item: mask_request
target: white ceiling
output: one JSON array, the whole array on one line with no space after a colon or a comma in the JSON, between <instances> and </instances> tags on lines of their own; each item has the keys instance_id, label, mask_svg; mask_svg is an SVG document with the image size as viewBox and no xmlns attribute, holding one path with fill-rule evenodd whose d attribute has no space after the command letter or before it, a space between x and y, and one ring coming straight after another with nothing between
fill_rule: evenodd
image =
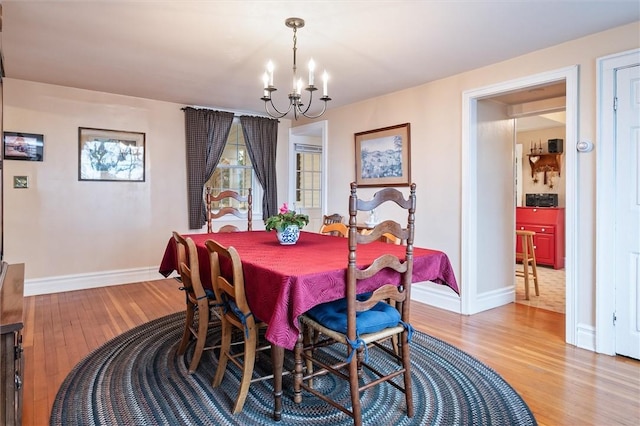
<instances>
[{"instance_id":1,"label":"white ceiling","mask_svg":"<svg viewBox=\"0 0 640 426\"><path fill-rule=\"evenodd\" d=\"M350 1L191 1L59 0L37 1L2 1L3 24L0 42L6 77L168 101L177 103L259 113L263 111L261 75L269 58L276 64L274 98L282 107L290 88L292 59L292 30L284 26L284 19L294 16L304 18L307 25L298 31L298 69L306 77L306 62L312 55L321 72L325 68L330 74L329 92L331 108L414 86L500 61L607 29L640 20L640 4L637 0L607 1L498 0Z\"/></svg>"}]
</instances>

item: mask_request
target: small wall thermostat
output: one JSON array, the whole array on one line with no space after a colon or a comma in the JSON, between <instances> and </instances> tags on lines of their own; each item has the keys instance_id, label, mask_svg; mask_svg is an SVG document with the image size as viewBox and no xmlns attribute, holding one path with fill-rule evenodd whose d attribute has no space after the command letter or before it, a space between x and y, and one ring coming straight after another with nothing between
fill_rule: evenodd
<instances>
[{"instance_id":1,"label":"small wall thermostat","mask_svg":"<svg viewBox=\"0 0 640 426\"><path fill-rule=\"evenodd\" d=\"M578 152L588 152L592 151L593 147L593 143L590 141L579 141L576 147Z\"/></svg>"}]
</instances>

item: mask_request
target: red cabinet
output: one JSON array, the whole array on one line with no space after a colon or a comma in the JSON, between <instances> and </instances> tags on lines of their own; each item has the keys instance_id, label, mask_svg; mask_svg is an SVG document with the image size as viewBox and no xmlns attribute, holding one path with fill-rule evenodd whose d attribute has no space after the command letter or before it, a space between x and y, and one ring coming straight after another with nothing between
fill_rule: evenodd
<instances>
[{"instance_id":1,"label":"red cabinet","mask_svg":"<svg viewBox=\"0 0 640 426\"><path fill-rule=\"evenodd\" d=\"M564 208L540 207L516 207L516 229L535 231L534 244L537 264L553 266L554 269L560 269L564 268L565 249L565 217ZM516 239L516 252L521 251L521 243L520 239Z\"/></svg>"}]
</instances>

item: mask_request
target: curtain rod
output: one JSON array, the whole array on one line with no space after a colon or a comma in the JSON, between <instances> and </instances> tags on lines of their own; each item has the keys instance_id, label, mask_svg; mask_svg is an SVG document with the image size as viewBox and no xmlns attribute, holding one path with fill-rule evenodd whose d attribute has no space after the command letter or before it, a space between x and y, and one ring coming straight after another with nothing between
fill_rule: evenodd
<instances>
[{"instance_id":1,"label":"curtain rod","mask_svg":"<svg viewBox=\"0 0 640 426\"><path fill-rule=\"evenodd\" d=\"M187 106L189 107L185 107L179 108L183 111L187 109L188 108L208 110L214 111L231 112L234 114L234 117L240 117L244 115L257 116L255 117L267 118L271 119L273 117L251 113L240 113L236 111L233 111L217 108L198 107L194 106ZM277 120L278 123L280 123L280 120Z\"/></svg>"}]
</instances>

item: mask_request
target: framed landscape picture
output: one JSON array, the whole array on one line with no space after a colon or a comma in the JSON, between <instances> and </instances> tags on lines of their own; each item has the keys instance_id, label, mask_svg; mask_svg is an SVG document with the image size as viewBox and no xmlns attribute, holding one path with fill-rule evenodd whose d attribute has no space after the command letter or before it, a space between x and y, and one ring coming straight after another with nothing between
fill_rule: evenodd
<instances>
[{"instance_id":1,"label":"framed landscape picture","mask_svg":"<svg viewBox=\"0 0 640 426\"><path fill-rule=\"evenodd\" d=\"M122 181L145 182L145 133L79 127L79 181Z\"/></svg>"},{"instance_id":2,"label":"framed landscape picture","mask_svg":"<svg viewBox=\"0 0 640 426\"><path fill-rule=\"evenodd\" d=\"M41 134L37 134L17 132L4 132L3 145L4 145L3 158L7 160L41 161L43 161L44 147L44 136Z\"/></svg>"},{"instance_id":3,"label":"framed landscape picture","mask_svg":"<svg viewBox=\"0 0 640 426\"><path fill-rule=\"evenodd\" d=\"M355 133L356 182L359 186L410 186L410 123L397 125L363 132Z\"/></svg>"}]
</instances>

